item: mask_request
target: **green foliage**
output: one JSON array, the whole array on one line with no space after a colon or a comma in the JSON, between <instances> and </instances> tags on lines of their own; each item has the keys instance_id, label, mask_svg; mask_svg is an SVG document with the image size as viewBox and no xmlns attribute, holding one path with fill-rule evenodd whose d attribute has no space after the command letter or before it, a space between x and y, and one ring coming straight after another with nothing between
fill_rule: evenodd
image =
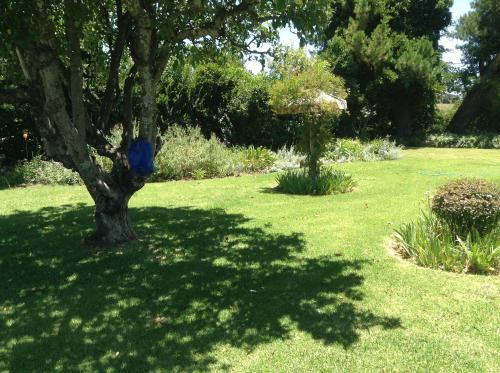
<instances>
[{"instance_id":1,"label":"green foliage","mask_svg":"<svg viewBox=\"0 0 500 373\"><path fill-rule=\"evenodd\" d=\"M371 141L367 143L367 146L364 152L365 155L365 159L376 160L398 160L401 156L401 150L404 149L400 146L396 145L396 142L392 141L387 138L378 138Z\"/></svg>"},{"instance_id":2,"label":"green foliage","mask_svg":"<svg viewBox=\"0 0 500 373\"><path fill-rule=\"evenodd\" d=\"M328 144L326 152L324 157L328 160L339 162L349 161L360 160L364 159L363 155L364 155L365 146L357 139L337 139L336 141Z\"/></svg>"},{"instance_id":3,"label":"green foliage","mask_svg":"<svg viewBox=\"0 0 500 373\"><path fill-rule=\"evenodd\" d=\"M343 85L343 80L330 72L328 63L316 57L309 59L305 56L305 50L292 52L292 58L287 63L276 69L279 77L270 89L270 104L277 113L284 115L299 115L302 119L301 135L298 144L298 149L306 154L313 193L318 188L320 159L331 137L333 123L340 113L337 100L345 98L346 92Z\"/></svg>"},{"instance_id":4,"label":"green foliage","mask_svg":"<svg viewBox=\"0 0 500 373\"><path fill-rule=\"evenodd\" d=\"M411 259L421 266L457 272L490 273L500 270L500 226L486 234L480 234L474 230L468 233L463 239L454 235L448 224L444 223L435 213L430 211L422 211L416 220L402 225L395 233L396 249L403 257Z\"/></svg>"},{"instance_id":5,"label":"green foliage","mask_svg":"<svg viewBox=\"0 0 500 373\"><path fill-rule=\"evenodd\" d=\"M467 131L498 132L499 128L500 106L500 70L495 59L499 57L500 45L500 8L498 0L476 0L471 3L471 11L461 17L458 22L454 36L462 41L459 47L462 52L462 62L465 66L461 72L465 79L468 79L468 97L470 101L465 100L464 104L468 102L468 111L474 110L473 118L467 119ZM463 133L463 124L454 129ZM460 121L465 122L466 118L464 115ZM455 125L459 125L457 120Z\"/></svg>"},{"instance_id":6,"label":"green foliage","mask_svg":"<svg viewBox=\"0 0 500 373\"><path fill-rule=\"evenodd\" d=\"M380 136L391 135L405 142L416 139L416 135L424 134L434 121L436 96L443 88L440 81L444 69L439 59L437 44L440 32L451 20L449 9L452 1L438 1L420 2L412 1L396 2L385 0L363 0L349 1L333 0L334 15L328 32L323 55L330 63L334 73L343 77L350 92L348 100L349 112L343 116L337 134L341 136L357 136L365 138Z\"/></svg>"},{"instance_id":7,"label":"green foliage","mask_svg":"<svg viewBox=\"0 0 500 373\"><path fill-rule=\"evenodd\" d=\"M285 193L304 195L326 195L338 193L345 193L351 191L356 184L351 175L343 171L327 167L320 168L316 188L313 184L309 173L307 169L288 170L278 175L276 180L278 184L277 189Z\"/></svg>"},{"instance_id":8,"label":"green foliage","mask_svg":"<svg viewBox=\"0 0 500 373\"><path fill-rule=\"evenodd\" d=\"M500 189L495 185L484 180L474 179L460 179L448 183L440 188L432 200L432 211L450 227L452 233L461 237L465 237L472 232L476 231L482 234L488 233L498 227L500 220Z\"/></svg>"},{"instance_id":9,"label":"green foliage","mask_svg":"<svg viewBox=\"0 0 500 373\"><path fill-rule=\"evenodd\" d=\"M493 148L500 149L500 135L496 134L487 134L489 133L479 134L461 135L445 132L446 133L428 135L424 143L427 146L433 147L456 148L486 148L484 149Z\"/></svg>"},{"instance_id":10,"label":"green foliage","mask_svg":"<svg viewBox=\"0 0 500 373\"><path fill-rule=\"evenodd\" d=\"M452 104L436 104L437 111L436 109L436 114L433 125L429 128L429 132L434 133L440 134L446 132L447 129L450 123L460 104L460 102L458 101Z\"/></svg>"},{"instance_id":11,"label":"green foliage","mask_svg":"<svg viewBox=\"0 0 500 373\"><path fill-rule=\"evenodd\" d=\"M269 89L272 81L263 74L255 76L245 70L242 61L230 56L222 56L210 62L183 65L171 64L160 85L159 105L160 117L163 127L179 124L186 126L198 126L207 139L213 133L221 140L232 145L245 145L264 146L275 149L295 141L298 124L288 118L278 118L273 112L269 104Z\"/></svg>"},{"instance_id":12,"label":"green foliage","mask_svg":"<svg viewBox=\"0 0 500 373\"><path fill-rule=\"evenodd\" d=\"M455 36L463 41L459 47L463 55L462 60L466 65L471 74L483 74L489 64L500 50L500 27L499 23L500 15L500 7L497 0L476 0L471 3L471 11L461 17L458 22L455 34Z\"/></svg>"},{"instance_id":13,"label":"green foliage","mask_svg":"<svg viewBox=\"0 0 500 373\"><path fill-rule=\"evenodd\" d=\"M156 171L152 176L153 181L175 180L189 178L199 179L220 177L266 171L272 166L276 158L273 152L263 147L240 147L232 148L228 147L213 135L208 140L204 137L199 128L195 127L184 128L176 126L171 126L162 138L163 145L156 159Z\"/></svg>"},{"instance_id":14,"label":"green foliage","mask_svg":"<svg viewBox=\"0 0 500 373\"><path fill-rule=\"evenodd\" d=\"M306 164L306 156L296 150L293 146L289 148L283 147L276 152L263 147L228 147L214 136L207 139L203 136L199 128L183 128L173 125L163 137L163 146L156 160L156 172L151 176L151 180L156 181L187 179L202 179L238 175L245 173L274 172L300 168ZM65 169L59 162L43 160L39 156L29 161L25 161L14 166L3 167L0 179L0 188L7 187L12 187L23 184L69 184L82 183L77 174ZM363 144L358 140L340 139L333 143L328 145L326 155L320 160L324 163L343 162L359 160L370 161L399 158L401 148L386 139L375 140L370 143ZM91 147L90 152L95 158L97 163L107 172L111 172L113 164L108 158L100 156ZM115 127L108 138L114 145L121 135L121 127ZM359 151L352 150L359 147Z\"/></svg>"},{"instance_id":15,"label":"green foliage","mask_svg":"<svg viewBox=\"0 0 500 373\"><path fill-rule=\"evenodd\" d=\"M23 184L55 184L68 185L81 184L82 182L79 176L76 172L66 169L61 163L52 161L46 161L40 156L35 156L30 160L26 160L21 162L15 166L7 168L2 170L2 177L0 177L0 186L6 187L10 187Z\"/></svg>"},{"instance_id":16,"label":"green foliage","mask_svg":"<svg viewBox=\"0 0 500 373\"><path fill-rule=\"evenodd\" d=\"M242 162L244 166L245 171L250 172L258 172L267 169L272 166L277 158L271 151L266 148L262 147L254 148L252 145L246 148L243 148L239 151L242 157Z\"/></svg>"},{"instance_id":17,"label":"green foliage","mask_svg":"<svg viewBox=\"0 0 500 373\"><path fill-rule=\"evenodd\" d=\"M214 136L207 140L202 134L199 128L189 128L185 129L180 127L175 126L168 129L163 138L163 145L155 161L157 171L152 175L152 181L169 180L175 180L192 177L194 175L199 178L202 176L207 178L216 177L221 177L234 174L236 171L235 158L232 151L229 149Z\"/></svg>"},{"instance_id":18,"label":"green foliage","mask_svg":"<svg viewBox=\"0 0 500 373\"><path fill-rule=\"evenodd\" d=\"M302 154L297 151L293 146L289 147L291 148L283 147L276 152L276 159L274 163L269 170L272 172L280 171L290 169L295 169L299 168L305 164L306 157Z\"/></svg>"},{"instance_id":19,"label":"green foliage","mask_svg":"<svg viewBox=\"0 0 500 373\"><path fill-rule=\"evenodd\" d=\"M363 143L357 139L338 139L335 141L328 144L324 157L325 162L348 162L361 160L362 161L389 160L395 160L400 158L402 147L398 146L396 143L386 138L382 138Z\"/></svg>"},{"instance_id":20,"label":"green foliage","mask_svg":"<svg viewBox=\"0 0 500 373\"><path fill-rule=\"evenodd\" d=\"M329 70L329 65L326 61L316 57L308 59L304 50L298 51L290 51L291 56L288 56L283 65L275 68L279 77L270 89L270 104L278 113L289 114L305 114L321 112L324 116L328 114L338 115L340 110L335 102L329 102L317 99L323 93L334 95L339 98L344 98L346 94L343 81L340 77L333 75Z\"/></svg>"}]
</instances>

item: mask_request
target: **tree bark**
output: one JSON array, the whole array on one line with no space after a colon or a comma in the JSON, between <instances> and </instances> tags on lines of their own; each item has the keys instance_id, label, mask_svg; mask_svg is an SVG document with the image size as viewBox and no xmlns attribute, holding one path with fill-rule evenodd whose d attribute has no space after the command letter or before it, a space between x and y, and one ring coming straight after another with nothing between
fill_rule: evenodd
<instances>
[{"instance_id":1,"label":"tree bark","mask_svg":"<svg viewBox=\"0 0 500 373\"><path fill-rule=\"evenodd\" d=\"M315 144L314 124L312 118L308 118L309 134L309 175L311 179L312 189L313 194L317 193L318 177L319 171L318 160L319 162L317 151Z\"/></svg>"},{"instance_id":2,"label":"tree bark","mask_svg":"<svg viewBox=\"0 0 500 373\"><path fill-rule=\"evenodd\" d=\"M101 194L93 196L96 208L95 213L96 231L86 240L88 244L100 246L108 244L110 245L122 243L137 239L137 236L133 228L132 222L129 214L128 205L131 195L121 192L115 192L116 197L112 198Z\"/></svg>"}]
</instances>

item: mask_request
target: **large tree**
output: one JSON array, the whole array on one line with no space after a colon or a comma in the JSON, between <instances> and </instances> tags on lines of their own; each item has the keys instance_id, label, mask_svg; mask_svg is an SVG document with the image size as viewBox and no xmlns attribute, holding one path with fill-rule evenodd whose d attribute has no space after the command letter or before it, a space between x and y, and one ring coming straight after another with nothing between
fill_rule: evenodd
<instances>
[{"instance_id":1,"label":"large tree","mask_svg":"<svg viewBox=\"0 0 500 373\"><path fill-rule=\"evenodd\" d=\"M431 122L434 111L435 98L440 86L440 76L443 70L439 58L437 44L441 32L451 21L450 7L452 0L399 1L387 0L333 0L332 5L335 15L332 19L326 35L324 55L332 65L334 73L344 77L350 92L348 100L349 114L344 117L344 129L349 129L348 135L372 136L391 135L398 137L401 141L408 142L415 133L420 131Z\"/></svg>"},{"instance_id":2,"label":"large tree","mask_svg":"<svg viewBox=\"0 0 500 373\"><path fill-rule=\"evenodd\" d=\"M158 83L169 61L187 53L205 55L223 48L245 48L250 40L257 44L276 35L275 30L291 22L306 35L319 33L329 14L327 0L304 1L288 0L155 0L2 0L0 6L0 57L16 64L24 79L23 87L5 87L0 90L0 99L5 102L30 104L48 155L62 162L79 173L96 205L95 217L97 229L93 237L94 242L116 243L134 239L135 235L128 213L128 202L132 195L144 186L146 178L135 173L129 165L127 153L135 138L149 141L155 154L160 147L156 100ZM107 134L118 121L123 127L121 143L117 146L108 141ZM94 151L112 161L114 166L109 173L102 169L92 155Z\"/></svg>"},{"instance_id":3,"label":"large tree","mask_svg":"<svg viewBox=\"0 0 500 373\"><path fill-rule=\"evenodd\" d=\"M474 83L469 89L461 105L450 122L450 129L455 132L462 133L468 130L499 131L500 125L500 2L496 0L475 0L471 6L472 10L460 18L456 29L455 36L464 42L460 47L463 53L462 61L465 67L465 73L471 77Z\"/></svg>"}]
</instances>

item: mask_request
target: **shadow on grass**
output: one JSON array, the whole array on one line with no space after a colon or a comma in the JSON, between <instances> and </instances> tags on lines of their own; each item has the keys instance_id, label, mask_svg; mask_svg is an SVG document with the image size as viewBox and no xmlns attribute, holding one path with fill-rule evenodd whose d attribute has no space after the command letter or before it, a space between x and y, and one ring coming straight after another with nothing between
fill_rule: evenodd
<instances>
[{"instance_id":1,"label":"shadow on grass","mask_svg":"<svg viewBox=\"0 0 500 373\"><path fill-rule=\"evenodd\" d=\"M365 263L334 258L305 258L299 254L305 249L304 239L298 234L275 234L251 225L251 221L243 216L218 210L151 207L131 210L141 240L114 250L89 253L80 242L92 227L93 209L87 206L66 206L0 216L0 370L17 372L38 371L107 370L144 372L158 369L162 371L203 371L213 367L227 369L216 349L224 346L237 347L246 355L260 344L289 338L292 330L299 330L326 344L339 344L347 348L359 339L359 330L377 326L392 328L400 326L399 319L378 316L355 305L363 297L358 289L364 280L358 273Z\"/></svg>"}]
</instances>

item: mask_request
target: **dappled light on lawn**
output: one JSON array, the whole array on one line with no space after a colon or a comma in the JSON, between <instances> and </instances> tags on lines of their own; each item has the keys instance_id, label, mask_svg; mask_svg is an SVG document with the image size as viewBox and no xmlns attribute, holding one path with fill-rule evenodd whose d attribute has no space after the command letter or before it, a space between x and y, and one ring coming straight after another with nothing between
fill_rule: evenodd
<instances>
[{"instance_id":1,"label":"dappled light on lawn","mask_svg":"<svg viewBox=\"0 0 500 373\"><path fill-rule=\"evenodd\" d=\"M347 348L358 341L361 331L374 327L391 328L401 327L399 319L379 316L356 305L363 299L361 270L368 262L325 256L306 258L300 254L306 249L301 233L277 234L251 225L251 220L240 214L229 214L220 209L203 209L183 207L168 208L152 207L132 209L131 214L142 239L119 248L90 252L81 243L81 231L92 228L92 209L86 205L44 208L33 212L20 212L0 217L0 280L4 285L1 291L0 312L2 323L0 330L0 369L21 372L41 369L46 371L80 369L98 371L108 369L135 371L148 371L153 369L195 371L206 370L218 361L213 353L218 345L225 344L251 351L259 345L289 338L292 330L297 329L326 345L336 344Z\"/></svg>"}]
</instances>

